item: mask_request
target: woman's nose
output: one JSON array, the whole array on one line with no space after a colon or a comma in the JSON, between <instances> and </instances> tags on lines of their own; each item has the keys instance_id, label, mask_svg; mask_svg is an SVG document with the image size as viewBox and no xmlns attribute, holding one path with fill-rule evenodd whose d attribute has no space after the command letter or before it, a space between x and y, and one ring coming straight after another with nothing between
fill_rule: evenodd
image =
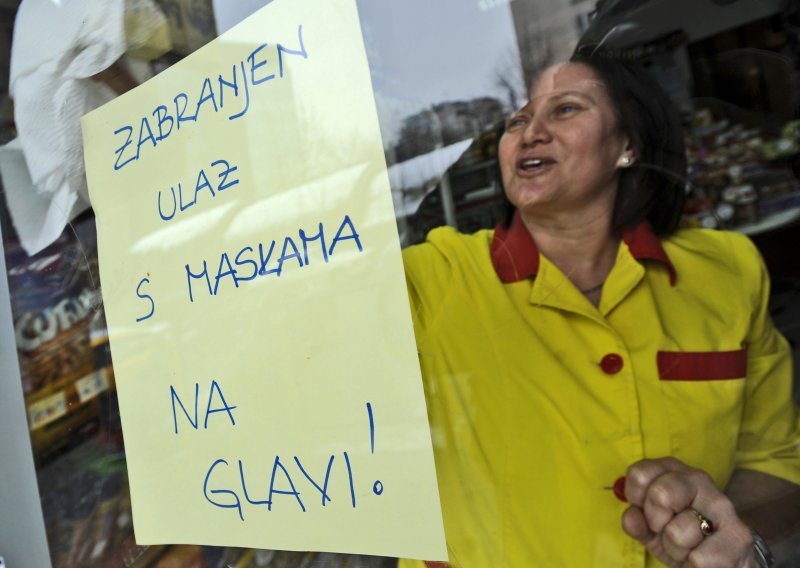
<instances>
[{"instance_id":1,"label":"woman's nose","mask_svg":"<svg viewBox=\"0 0 800 568\"><path fill-rule=\"evenodd\" d=\"M538 143L545 143L551 140L551 134L545 121L541 118L533 118L526 126L524 130L522 139L524 144L531 145Z\"/></svg>"}]
</instances>

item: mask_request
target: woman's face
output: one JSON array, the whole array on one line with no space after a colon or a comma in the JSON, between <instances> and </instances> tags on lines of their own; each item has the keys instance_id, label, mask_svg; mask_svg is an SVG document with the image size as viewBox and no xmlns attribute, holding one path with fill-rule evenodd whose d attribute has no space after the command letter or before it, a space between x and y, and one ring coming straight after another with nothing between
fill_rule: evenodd
<instances>
[{"instance_id":1,"label":"woman's face","mask_svg":"<svg viewBox=\"0 0 800 568\"><path fill-rule=\"evenodd\" d=\"M598 208L612 210L617 187L617 169L623 156L634 157L627 150L628 140L617 128L616 112L604 85L590 67L577 63L564 63L546 69L534 83L528 103L508 119L506 130L499 144L499 156L502 178L508 198L525 215L561 215L565 213L596 212Z\"/></svg>"}]
</instances>

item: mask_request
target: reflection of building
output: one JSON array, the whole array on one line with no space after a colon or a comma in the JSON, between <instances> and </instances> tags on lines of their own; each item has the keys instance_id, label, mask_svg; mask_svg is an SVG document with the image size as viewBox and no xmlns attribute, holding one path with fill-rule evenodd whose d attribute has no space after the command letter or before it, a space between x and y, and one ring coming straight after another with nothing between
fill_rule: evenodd
<instances>
[{"instance_id":1,"label":"reflection of building","mask_svg":"<svg viewBox=\"0 0 800 568\"><path fill-rule=\"evenodd\" d=\"M551 62L568 58L588 21L588 17L594 6L591 0L516 0L510 4L512 12L523 71L526 86L536 71Z\"/></svg>"},{"instance_id":2,"label":"reflection of building","mask_svg":"<svg viewBox=\"0 0 800 568\"><path fill-rule=\"evenodd\" d=\"M442 224L462 226L458 219L460 203L466 196L478 193L490 198L498 196L499 186L496 182L494 159L496 142L495 130L504 120L506 111L501 102L494 98L483 97L472 100L441 103L404 119L399 139L387 161L391 164L390 177L398 220L404 244L419 241L427 230ZM484 217L476 226L493 221ZM406 219L414 219L410 227L406 227ZM421 175L410 175L415 168Z\"/></svg>"},{"instance_id":3,"label":"reflection of building","mask_svg":"<svg viewBox=\"0 0 800 568\"><path fill-rule=\"evenodd\" d=\"M441 103L404 119L398 142L394 149L394 161L401 162L431 151L438 147L447 146L468 138L476 137L502 120L505 116L505 110L498 100L486 96L468 101L458 101Z\"/></svg>"}]
</instances>

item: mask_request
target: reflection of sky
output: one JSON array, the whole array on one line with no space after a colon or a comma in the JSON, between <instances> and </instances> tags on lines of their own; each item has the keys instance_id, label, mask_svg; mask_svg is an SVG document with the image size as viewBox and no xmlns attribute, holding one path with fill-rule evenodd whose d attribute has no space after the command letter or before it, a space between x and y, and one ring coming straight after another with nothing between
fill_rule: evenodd
<instances>
[{"instance_id":1,"label":"reflection of sky","mask_svg":"<svg viewBox=\"0 0 800 568\"><path fill-rule=\"evenodd\" d=\"M403 118L439 102L465 100L491 95L505 102L509 97L497 86L496 74L500 72L511 73L517 57L516 42L510 9L506 0L409 0L387 2L378 0L358 0L359 9L385 143L396 137ZM223 32L269 0L247 0L237 4L215 0L215 9L219 31Z\"/></svg>"},{"instance_id":2,"label":"reflection of sky","mask_svg":"<svg viewBox=\"0 0 800 568\"><path fill-rule=\"evenodd\" d=\"M485 96L492 96L504 101L508 98L497 85L496 73L516 61L516 40L509 6L505 3L480 0L405 0L401 2L376 2L372 0L359 0L359 8L383 132L386 139L396 136L402 118L438 102L464 100Z\"/></svg>"},{"instance_id":3,"label":"reflection of sky","mask_svg":"<svg viewBox=\"0 0 800 568\"><path fill-rule=\"evenodd\" d=\"M433 3L422 0L407 0L402 3L382 3L362 0L359 7L373 70L375 88L386 95L398 99L422 101L460 100L482 96L493 90L493 75L498 63L516 51L516 41L510 12L507 6L500 6L483 11L479 9L477 0L439 0Z\"/></svg>"}]
</instances>

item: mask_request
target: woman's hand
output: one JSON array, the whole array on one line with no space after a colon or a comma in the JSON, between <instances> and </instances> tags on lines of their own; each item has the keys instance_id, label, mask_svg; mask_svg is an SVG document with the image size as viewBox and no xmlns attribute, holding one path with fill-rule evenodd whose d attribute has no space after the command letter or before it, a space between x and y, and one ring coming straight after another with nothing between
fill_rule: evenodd
<instances>
[{"instance_id":1,"label":"woman's hand","mask_svg":"<svg viewBox=\"0 0 800 568\"><path fill-rule=\"evenodd\" d=\"M753 540L750 530L738 517L733 505L726 495L716 487L710 476L704 471L692 468L672 457L653 460L642 460L631 466L626 473L625 495L631 506L623 513L622 524L625 532L643 544L651 554L670 567L702 567L749 568L757 566L753 550ZM704 533L700 525L703 517L712 523Z\"/></svg>"}]
</instances>

